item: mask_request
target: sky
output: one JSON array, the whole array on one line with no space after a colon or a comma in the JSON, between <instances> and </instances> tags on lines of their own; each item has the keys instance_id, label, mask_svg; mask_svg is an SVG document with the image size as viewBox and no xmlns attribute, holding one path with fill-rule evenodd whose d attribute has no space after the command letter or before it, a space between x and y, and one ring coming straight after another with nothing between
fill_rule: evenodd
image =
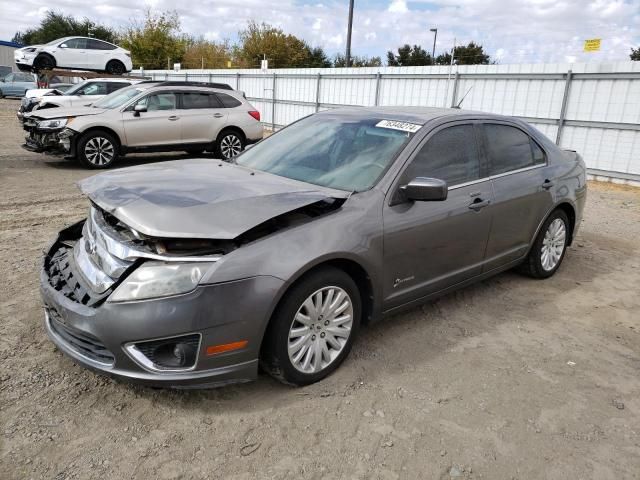
<instances>
[{"instance_id":1,"label":"sky","mask_svg":"<svg viewBox=\"0 0 640 480\"><path fill-rule=\"evenodd\" d=\"M385 57L387 51L406 43L422 45L427 51L431 51L434 37L431 28L438 28L436 55L451 49L454 42L465 44L472 40L482 44L491 57L501 63L600 62L629 60L630 47L640 47L640 0L355 0L352 54ZM56 10L120 28L134 19L141 19L147 6L157 10L177 10L185 33L214 40L236 40L238 32L252 19L279 27L306 40L311 46L321 46L331 55L345 52L348 0L307 1L285 0L199 0L188 2L176 0L111 0L107 2L100 0L58 0L51 2L40 0L0 0L0 40L10 40L16 31L37 25L50 5L55 5ZM588 54L583 51L584 39L602 38L601 51Z\"/></svg>"}]
</instances>

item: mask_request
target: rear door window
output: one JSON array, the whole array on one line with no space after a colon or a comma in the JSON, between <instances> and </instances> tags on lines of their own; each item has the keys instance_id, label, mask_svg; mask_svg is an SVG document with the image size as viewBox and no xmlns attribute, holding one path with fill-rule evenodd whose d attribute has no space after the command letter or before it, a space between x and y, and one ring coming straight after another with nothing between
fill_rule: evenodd
<instances>
[{"instance_id":1,"label":"rear door window","mask_svg":"<svg viewBox=\"0 0 640 480\"><path fill-rule=\"evenodd\" d=\"M87 47L88 49L99 50L112 50L117 48L116 46L99 40L94 39L91 39L87 40Z\"/></svg>"},{"instance_id":2,"label":"rear door window","mask_svg":"<svg viewBox=\"0 0 640 480\"><path fill-rule=\"evenodd\" d=\"M217 96L221 103L225 108L233 108L239 106L243 104L238 100L229 95L218 93Z\"/></svg>"},{"instance_id":3,"label":"rear door window","mask_svg":"<svg viewBox=\"0 0 640 480\"><path fill-rule=\"evenodd\" d=\"M485 124L484 128L487 154L488 156L491 175L497 175L532 166L545 163L545 153L531 137L521 130L513 126L496 124Z\"/></svg>"},{"instance_id":4,"label":"rear door window","mask_svg":"<svg viewBox=\"0 0 640 480\"><path fill-rule=\"evenodd\" d=\"M131 85L130 83L126 82L108 82L106 85L108 94L109 94L120 89Z\"/></svg>"},{"instance_id":5,"label":"rear door window","mask_svg":"<svg viewBox=\"0 0 640 480\"><path fill-rule=\"evenodd\" d=\"M477 145L474 126L470 124L448 127L435 133L420 150L405 172L404 180L408 182L417 177L437 178L446 181L449 186L457 185L480 179L481 175L480 158Z\"/></svg>"}]
</instances>

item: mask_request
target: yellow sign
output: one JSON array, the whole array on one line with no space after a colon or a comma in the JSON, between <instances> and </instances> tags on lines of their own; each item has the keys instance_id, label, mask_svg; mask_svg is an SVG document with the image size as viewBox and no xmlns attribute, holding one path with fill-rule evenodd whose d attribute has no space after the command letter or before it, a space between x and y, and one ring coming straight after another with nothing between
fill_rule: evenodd
<instances>
[{"instance_id":1,"label":"yellow sign","mask_svg":"<svg viewBox=\"0 0 640 480\"><path fill-rule=\"evenodd\" d=\"M232 64L231 60L228 60L227 63L227 67L230 68L231 68Z\"/></svg>"},{"instance_id":2,"label":"yellow sign","mask_svg":"<svg viewBox=\"0 0 640 480\"><path fill-rule=\"evenodd\" d=\"M585 40L584 45L584 51L586 52L590 52L599 51L600 49L601 43L601 39L597 38L599 39L591 39Z\"/></svg>"}]
</instances>

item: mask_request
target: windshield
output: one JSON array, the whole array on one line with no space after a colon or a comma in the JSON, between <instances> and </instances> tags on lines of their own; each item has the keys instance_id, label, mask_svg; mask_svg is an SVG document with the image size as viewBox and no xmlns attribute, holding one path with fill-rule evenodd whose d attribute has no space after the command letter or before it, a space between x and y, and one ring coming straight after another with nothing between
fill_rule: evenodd
<instances>
[{"instance_id":1,"label":"windshield","mask_svg":"<svg viewBox=\"0 0 640 480\"><path fill-rule=\"evenodd\" d=\"M92 106L96 108L112 109L120 107L136 96L143 92L145 89L137 87L128 87L116 91L93 103Z\"/></svg>"},{"instance_id":2,"label":"windshield","mask_svg":"<svg viewBox=\"0 0 640 480\"><path fill-rule=\"evenodd\" d=\"M236 162L240 165L317 185L348 191L363 191L371 188L385 171L408 141L412 133L378 125L386 123L380 118L366 118L336 114L323 114L310 116L291 125L261 142L238 157Z\"/></svg>"}]
</instances>

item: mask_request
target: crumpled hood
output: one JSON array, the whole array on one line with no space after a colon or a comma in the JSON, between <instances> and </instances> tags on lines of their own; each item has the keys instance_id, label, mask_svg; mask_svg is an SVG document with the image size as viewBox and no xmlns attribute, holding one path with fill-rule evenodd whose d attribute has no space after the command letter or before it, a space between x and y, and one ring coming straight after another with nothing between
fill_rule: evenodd
<instances>
[{"instance_id":1,"label":"crumpled hood","mask_svg":"<svg viewBox=\"0 0 640 480\"><path fill-rule=\"evenodd\" d=\"M27 116L43 119L48 119L68 117L74 117L92 115L100 114L106 111L106 109L87 107L71 107L67 108L52 108L40 110L35 110Z\"/></svg>"},{"instance_id":2,"label":"crumpled hood","mask_svg":"<svg viewBox=\"0 0 640 480\"><path fill-rule=\"evenodd\" d=\"M172 161L122 169L94 176L79 182L79 189L96 204L130 227L145 235L168 238L199 238L231 240L254 227L272 218L325 199L349 197L347 192L316 186L212 159L197 159Z\"/></svg>"}]
</instances>

